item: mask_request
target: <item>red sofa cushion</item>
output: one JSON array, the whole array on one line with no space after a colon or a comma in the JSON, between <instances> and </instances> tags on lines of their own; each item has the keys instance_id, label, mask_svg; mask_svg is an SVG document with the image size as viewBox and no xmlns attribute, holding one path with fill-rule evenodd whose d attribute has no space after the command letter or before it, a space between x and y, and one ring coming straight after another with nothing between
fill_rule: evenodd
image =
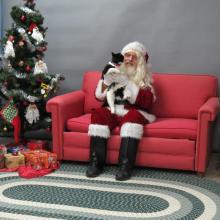
<instances>
[{"instance_id":1,"label":"red sofa cushion","mask_svg":"<svg viewBox=\"0 0 220 220\"><path fill-rule=\"evenodd\" d=\"M144 136L150 137L171 138L176 138L191 139L195 140L196 138L197 124L197 120L192 119L174 118L158 118L154 123L148 124L145 126L144 131ZM88 127L91 122L91 114L88 113L79 117L72 118L67 121L67 129L70 131L86 133L88 132ZM119 128L117 128L111 133L115 134L119 134Z\"/></svg>"},{"instance_id":2,"label":"red sofa cushion","mask_svg":"<svg viewBox=\"0 0 220 220\"><path fill-rule=\"evenodd\" d=\"M217 93L218 82L216 77L211 75L185 74L174 74L154 73L153 75L155 91L158 98L154 104L152 111L157 117L193 118L197 119L198 115L199 108L211 97L215 97Z\"/></svg>"}]
</instances>

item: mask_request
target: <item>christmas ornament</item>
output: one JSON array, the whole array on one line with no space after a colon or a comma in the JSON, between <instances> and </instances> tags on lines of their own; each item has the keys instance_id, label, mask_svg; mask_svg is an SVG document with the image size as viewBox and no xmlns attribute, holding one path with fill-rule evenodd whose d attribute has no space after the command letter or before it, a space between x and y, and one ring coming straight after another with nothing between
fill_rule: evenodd
<instances>
[{"instance_id":1,"label":"christmas ornament","mask_svg":"<svg viewBox=\"0 0 220 220\"><path fill-rule=\"evenodd\" d=\"M35 64L34 71L34 75L35 75L43 73L45 74L49 72L48 71L46 63L41 60L38 60Z\"/></svg>"},{"instance_id":2,"label":"christmas ornament","mask_svg":"<svg viewBox=\"0 0 220 220\"><path fill-rule=\"evenodd\" d=\"M20 19L23 23L26 19L26 16L24 15L23 14L20 18Z\"/></svg>"},{"instance_id":3,"label":"christmas ornament","mask_svg":"<svg viewBox=\"0 0 220 220\"><path fill-rule=\"evenodd\" d=\"M31 68L28 64L25 69L28 73L29 72L31 71Z\"/></svg>"},{"instance_id":4,"label":"christmas ornament","mask_svg":"<svg viewBox=\"0 0 220 220\"><path fill-rule=\"evenodd\" d=\"M20 60L22 61L19 61L18 66L22 67L24 65L24 61Z\"/></svg>"},{"instance_id":5,"label":"christmas ornament","mask_svg":"<svg viewBox=\"0 0 220 220\"><path fill-rule=\"evenodd\" d=\"M26 119L29 123L30 124L36 123L39 119L40 116L39 111L36 105L34 104L29 104L28 108L27 106L25 117Z\"/></svg>"},{"instance_id":6,"label":"christmas ornament","mask_svg":"<svg viewBox=\"0 0 220 220\"><path fill-rule=\"evenodd\" d=\"M31 52L35 51L35 47L31 42L29 38L24 29L25 28L19 27L18 26L17 30L26 42L28 48Z\"/></svg>"},{"instance_id":7,"label":"christmas ornament","mask_svg":"<svg viewBox=\"0 0 220 220\"><path fill-rule=\"evenodd\" d=\"M35 44L38 44L44 40L43 37L42 33L40 32L36 24L35 23L31 23L31 25L29 27L29 33L31 34L32 38L36 40L37 43Z\"/></svg>"},{"instance_id":8,"label":"christmas ornament","mask_svg":"<svg viewBox=\"0 0 220 220\"><path fill-rule=\"evenodd\" d=\"M19 41L18 45L20 46L18 47L23 47L24 45L24 41L20 40L22 41Z\"/></svg>"},{"instance_id":9,"label":"christmas ornament","mask_svg":"<svg viewBox=\"0 0 220 220\"><path fill-rule=\"evenodd\" d=\"M14 50L12 41L8 40L5 47L4 54L4 58L8 59L10 57L15 57L15 51Z\"/></svg>"},{"instance_id":10,"label":"christmas ornament","mask_svg":"<svg viewBox=\"0 0 220 220\"><path fill-rule=\"evenodd\" d=\"M8 131L6 130L8 130L6 126L4 128L3 126L3 131L6 132Z\"/></svg>"},{"instance_id":11,"label":"christmas ornament","mask_svg":"<svg viewBox=\"0 0 220 220\"><path fill-rule=\"evenodd\" d=\"M47 95L51 89L49 85L42 82L41 85L41 94L45 96L43 97L47 97Z\"/></svg>"},{"instance_id":12,"label":"christmas ornament","mask_svg":"<svg viewBox=\"0 0 220 220\"><path fill-rule=\"evenodd\" d=\"M25 34L25 29L21 27L18 27L17 30L22 36Z\"/></svg>"},{"instance_id":13,"label":"christmas ornament","mask_svg":"<svg viewBox=\"0 0 220 220\"><path fill-rule=\"evenodd\" d=\"M0 116L7 122L13 125L14 129L14 139L15 143L18 143L19 141L19 136L20 132L21 124L20 118L18 114L18 110L16 106L14 104L13 99L10 99L3 108L0 112Z\"/></svg>"}]
</instances>

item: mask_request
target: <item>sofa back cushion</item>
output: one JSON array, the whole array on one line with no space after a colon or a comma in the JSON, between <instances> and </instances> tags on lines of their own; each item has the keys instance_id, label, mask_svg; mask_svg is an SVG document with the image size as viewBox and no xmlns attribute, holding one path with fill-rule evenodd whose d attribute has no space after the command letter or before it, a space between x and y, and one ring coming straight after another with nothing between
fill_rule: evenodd
<instances>
[{"instance_id":1,"label":"sofa back cushion","mask_svg":"<svg viewBox=\"0 0 220 220\"><path fill-rule=\"evenodd\" d=\"M153 106L152 111L157 117L170 117L193 118L197 118L199 108L211 97L216 97L217 93L218 81L216 77L211 75L187 74L180 74L158 73L153 73L154 85L155 91L157 98ZM102 74L98 71L91 71L85 73L83 79L82 89L85 94L85 104L84 109L85 113L90 113L94 109L101 106L102 102L98 101L95 97L95 90L98 82Z\"/></svg>"},{"instance_id":2,"label":"sofa back cushion","mask_svg":"<svg viewBox=\"0 0 220 220\"><path fill-rule=\"evenodd\" d=\"M95 90L99 80L101 77L101 73L97 71L88 71L90 72L85 72L83 77L82 90L84 91L85 95L85 100L84 111L85 113L89 113L94 109L100 107L102 104L102 102L98 101L95 97Z\"/></svg>"},{"instance_id":3,"label":"sofa back cushion","mask_svg":"<svg viewBox=\"0 0 220 220\"><path fill-rule=\"evenodd\" d=\"M216 97L217 93L218 81L216 77L211 75L187 74L174 74L158 73L154 73L153 75L155 92L157 97L158 97L156 101L153 106L152 112L158 117L172 117L193 118L197 118L199 109L210 97Z\"/></svg>"}]
</instances>

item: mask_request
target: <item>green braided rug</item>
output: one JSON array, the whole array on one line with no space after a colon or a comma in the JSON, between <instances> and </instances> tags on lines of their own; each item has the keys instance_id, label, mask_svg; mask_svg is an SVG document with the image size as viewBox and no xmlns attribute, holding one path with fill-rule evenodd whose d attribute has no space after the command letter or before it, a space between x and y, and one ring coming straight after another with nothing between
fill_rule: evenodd
<instances>
[{"instance_id":1,"label":"green braided rug","mask_svg":"<svg viewBox=\"0 0 220 220\"><path fill-rule=\"evenodd\" d=\"M26 220L38 219L42 220L47 219L102 220L117 220L158 219L178 219L191 220L197 219L206 220L213 219L220 220L220 184L206 179L197 177L194 173L179 171L172 171L166 170L135 168L133 177L129 180L124 182L115 181L114 176L118 168L114 166L107 166L103 174L96 178L85 178L86 164L72 163L64 163L59 170L49 175L43 177L28 180L18 177L17 173L0 173L0 219L17 219Z\"/></svg>"}]
</instances>

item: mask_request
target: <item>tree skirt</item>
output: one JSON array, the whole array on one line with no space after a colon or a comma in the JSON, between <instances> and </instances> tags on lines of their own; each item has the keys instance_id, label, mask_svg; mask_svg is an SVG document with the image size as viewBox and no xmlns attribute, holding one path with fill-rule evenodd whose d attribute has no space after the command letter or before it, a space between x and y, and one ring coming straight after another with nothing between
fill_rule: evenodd
<instances>
[{"instance_id":1,"label":"tree skirt","mask_svg":"<svg viewBox=\"0 0 220 220\"><path fill-rule=\"evenodd\" d=\"M136 168L133 176L130 180L122 182L116 181L114 176L118 168L115 166L107 166L103 174L96 178L89 178L85 177L85 172L88 165L76 163L63 163L61 168L53 173L43 177L29 180L21 178L15 173L0 173L0 219L26 219L30 220L35 219L59 219L90 220L95 219L99 220L146 219L199 219L203 220L216 219L220 219L220 184L203 178L197 177L194 173L156 169Z\"/></svg>"}]
</instances>

